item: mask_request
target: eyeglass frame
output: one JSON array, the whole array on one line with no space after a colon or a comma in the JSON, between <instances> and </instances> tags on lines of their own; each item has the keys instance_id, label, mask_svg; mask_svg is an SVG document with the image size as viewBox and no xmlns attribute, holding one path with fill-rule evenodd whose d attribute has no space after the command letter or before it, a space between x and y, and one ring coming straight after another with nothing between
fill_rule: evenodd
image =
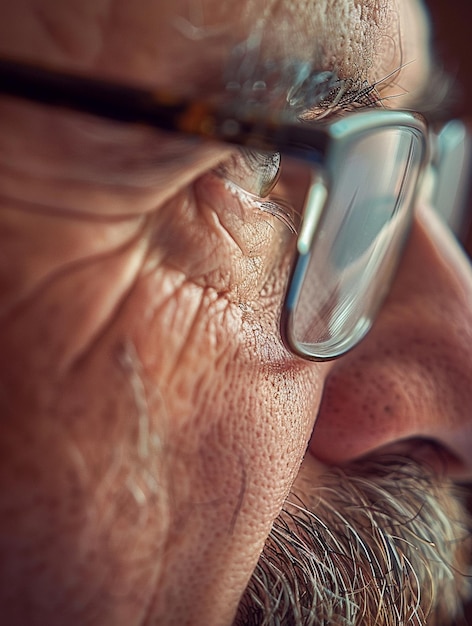
<instances>
[{"instance_id":1,"label":"eyeglass frame","mask_svg":"<svg viewBox=\"0 0 472 626\"><path fill-rule=\"evenodd\" d=\"M177 96L161 89L152 90L40 66L5 58L0 60L0 93L49 106L64 108L122 123L143 125L169 132L188 135L263 151L274 152L300 160L318 168L311 185L312 198L310 215L303 214L297 239L296 250L283 304L280 321L281 337L286 347L293 353L305 359L316 361L332 360L350 350L362 340L372 325L373 317L348 348L326 357L308 353L291 331L294 309L305 274L308 253L320 215L326 208L331 186L323 173L336 170L337 156L345 143L374 131L389 128L408 128L420 137L423 144L423 155L409 212L409 226L413 220L414 200L419 191L422 177L431 158L428 126L421 113L372 108L347 114L337 119L303 124L284 120L279 113L271 115L266 109L263 116L258 109L246 111L240 106L216 103L208 100ZM405 228L403 243L407 237L410 228Z\"/></svg>"}]
</instances>

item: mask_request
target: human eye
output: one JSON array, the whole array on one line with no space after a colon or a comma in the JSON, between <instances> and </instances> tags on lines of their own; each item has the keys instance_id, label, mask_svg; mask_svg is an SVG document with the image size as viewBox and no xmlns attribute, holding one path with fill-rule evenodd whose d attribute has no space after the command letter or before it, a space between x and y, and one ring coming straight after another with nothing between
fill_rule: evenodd
<instances>
[{"instance_id":1,"label":"human eye","mask_svg":"<svg viewBox=\"0 0 472 626\"><path fill-rule=\"evenodd\" d=\"M280 153L276 152L266 152L245 148L241 148L217 168L218 174L247 192L262 199L267 198L276 185L280 175L281 159Z\"/></svg>"},{"instance_id":2,"label":"human eye","mask_svg":"<svg viewBox=\"0 0 472 626\"><path fill-rule=\"evenodd\" d=\"M239 195L249 202L258 211L272 216L287 229L292 233L297 233L300 222L303 206L303 202L300 197L300 189L307 186L306 173L307 168L291 159L284 157L278 152L268 152L247 148L240 148L216 168L216 173Z\"/></svg>"}]
</instances>

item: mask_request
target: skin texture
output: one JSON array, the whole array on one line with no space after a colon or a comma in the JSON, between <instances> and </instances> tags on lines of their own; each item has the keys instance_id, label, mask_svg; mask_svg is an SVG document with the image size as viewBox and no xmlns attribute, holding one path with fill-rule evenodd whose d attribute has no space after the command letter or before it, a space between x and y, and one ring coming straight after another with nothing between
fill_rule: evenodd
<instances>
[{"instance_id":1,"label":"skin texture","mask_svg":"<svg viewBox=\"0 0 472 626\"><path fill-rule=\"evenodd\" d=\"M420 210L395 287L372 333L356 351L333 365L307 363L288 354L279 339L278 316L294 241L283 224L236 196L211 170L230 156L227 148L196 144L139 128L129 128L2 98L0 102L0 342L2 436L0 443L0 606L8 625L72 625L230 624L271 527L297 475L308 444L313 455L303 476L316 484L325 464L342 463L410 437L432 439L451 453L450 470L470 477L471 422L463 408L470 405L471 357L466 347L472 331L470 270L427 208ZM75 70L158 86L202 90L219 83L231 49L257 31L261 59L294 55L344 76L377 82L406 61L414 60L381 92L389 106L403 106L426 80L429 67L421 11L409 0L388 3L366 2L271 2L201 2L30 0L12 3L1 0L0 51ZM330 377L312 441L311 435L329 372Z\"/></svg>"}]
</instances>

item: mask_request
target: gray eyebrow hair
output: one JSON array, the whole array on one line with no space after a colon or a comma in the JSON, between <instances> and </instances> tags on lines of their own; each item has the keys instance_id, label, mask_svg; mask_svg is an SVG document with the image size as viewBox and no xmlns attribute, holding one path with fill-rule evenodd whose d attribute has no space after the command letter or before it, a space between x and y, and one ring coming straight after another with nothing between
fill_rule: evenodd
<instances>
[{"instance_id":1,"label":"gray eyebrow hair","mask_svg":"<svg viewBox=\"0 0 472 626\"><path fill-rule=\"evenodd\" d=\"M385 88L394 85L403 68L415 60L401 64L387 75L379 77L375 82L369 82L366 78L366 68L358 66L354 69L355 74L341 76L335 69L319 65L320 54L313 54L312 60L298 58L276 57L264 58L261 52L261 34L254 32L246 39L233 46L228 56L220 87L226 97L232 98L236 109L241 102L241 107L266 107L269 112L282 114L286 119L312 121L367 107L382 107L387 99L381 94ZM442 113L448 91L446 87L449 83L442 74L442 80L428 81L426 89L416 96L410 98L411 105L403 108L420 112ZM398 96L404 96L405 92L399 87ZM435 74L439 79L439 71ZM394 95L387 98L394 99Z\"/></svg>"},{"instance_id":2,"label":"gray eyebrow hair","mask_svg":"<svg viewBox=\"0 0 472 626\"><path fill-rule=\"evenodd\" d=\"M291 114L294 120L316 109L324 109L329 113L328 109L345 109L356 103L361 103L365 106L373 106L379 99L375 90L375 86L362 79L358 67L358 75L347 78L341 78L336 69L320 66L321 55L314 51L310 60L294 57L264 57L261 53L262 35L260 31L254 31L244 40L233 46L228 55L222 78L222 88L227 96L232 98L236 107L239 100L242 106L257 107L265 106L272 112L279 112L286 116Z\"/></svg>"}]
</instances>

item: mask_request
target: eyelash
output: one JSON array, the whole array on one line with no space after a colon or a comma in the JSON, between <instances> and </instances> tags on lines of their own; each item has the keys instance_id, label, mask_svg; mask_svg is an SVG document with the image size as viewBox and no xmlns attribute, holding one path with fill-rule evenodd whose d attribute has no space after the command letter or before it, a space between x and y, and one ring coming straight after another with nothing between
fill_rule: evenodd
<instances>
[{"instance_id":1,"label":"eyelash","mask_svg":"<svg viewBox=\"0 0 472 626\"><path fill-rule=\"evenodd\" d=\"M275 199L261 202L259 207L261 211L266 212L275 217L289 229L292 234L297 234L298 230L297 225L298 220L295 210L286 202L279 198L273 198Z\"/></svg>"}]
</instances>

